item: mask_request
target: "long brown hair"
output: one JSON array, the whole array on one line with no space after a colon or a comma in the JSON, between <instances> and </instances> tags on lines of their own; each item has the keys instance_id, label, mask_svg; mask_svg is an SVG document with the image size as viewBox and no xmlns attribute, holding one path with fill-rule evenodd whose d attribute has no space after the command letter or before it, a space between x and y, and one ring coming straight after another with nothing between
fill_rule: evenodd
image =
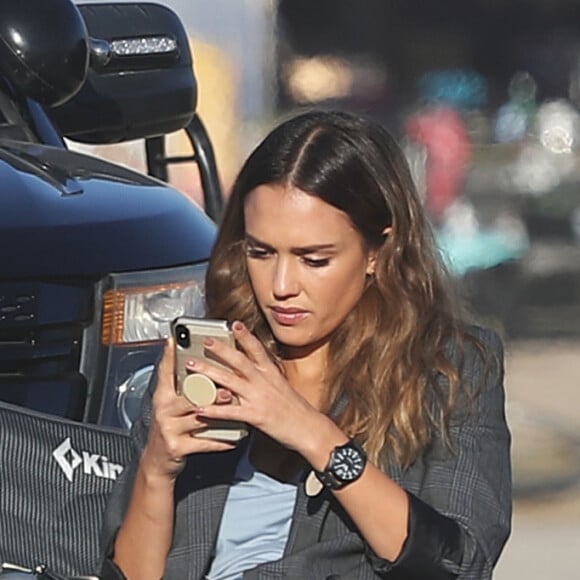
<instances>
[{"instance_id":1,"label":"long brown hair","mask_svg":"<svg viewBox=\"0 0 580 580\"><path fill-rule=\"evenodd\" d=\"M369 247L377 252L376 270L358 303L331 337L328 364L326 412L342 408L335 420L346 432L363 440L371 459L378 463L382 449L389 449L403 466L409 465L429 442L435 428L446 434L450 411L456 402L460 386L459 370L449 356L449 345L461 342L465 335L460 322L461 316L405 159L393 137L379 125L363 117L344 112L310 111L287 120L272 131L256 148L241 169L230 196L208 271L206 283L208 312L209 316L243 321L265 344L274 359L278 360L278 349L271 331L255 300L246 269L244 249L244 205L247 195L261 184L278 184L295 187L328 203L346 213ZM382 233L388 227L392 228L387 237Z\"/></svg>"}]
</instances>

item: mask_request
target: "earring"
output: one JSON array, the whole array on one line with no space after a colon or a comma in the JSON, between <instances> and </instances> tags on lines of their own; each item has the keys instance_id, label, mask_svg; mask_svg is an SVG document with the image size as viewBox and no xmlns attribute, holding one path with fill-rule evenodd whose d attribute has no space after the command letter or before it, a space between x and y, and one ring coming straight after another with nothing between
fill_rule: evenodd
<instances>
[{"instance_id":1,"label":"earring","mask_svg":"<svg viewBox=\"0 0 580 580\"><path fill-rule=\"evenodd\" d=\"M366 273L365 278L365 289L371 286L375 281L375 271L373 270L371 271Z\"/></svg>"}]
</instances>

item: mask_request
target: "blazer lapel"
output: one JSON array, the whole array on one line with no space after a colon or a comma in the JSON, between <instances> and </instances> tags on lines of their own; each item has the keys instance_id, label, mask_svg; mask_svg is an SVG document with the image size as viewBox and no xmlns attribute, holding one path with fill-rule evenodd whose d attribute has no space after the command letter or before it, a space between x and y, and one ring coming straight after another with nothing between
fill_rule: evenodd
<instances>
[{"instance_id":1,"label":"blazer lapel","mask_svg":"<svg viewBox=\"0 0 580 580\"><path fill-rule=\"evenodd\" d=\"M298 486L297 495L290 531L284 554L285 556L299 551L316 543L319 539L322 526L330 506L327 495L329 493L325 488L317 495L313 497L308 497L305 492L305 480L308 474L307 472Z\"/></svg>"},{"instance_id":2,"label":"blazer lapel","mask_svg":"<svg viewBox=\"0 0 580 580\"><path fill-rule=\"evenodd\" d=\"M180 476L176 488L176 510L175 527L172 551L175 555L188 554L188 570L182 570L183 578L202 578L207 569L213 550L225 504L238 461L246 444L242 444L230 452L203 454L190 457L184 471Z\"/></svg>"},{"instance_id":3,"label":"blazer lapel","mask_svg":"<svg viewBox=\"0 0 580 580\"><path fill-rule=\"evenodd\" d=\"M310 472L307 468L297 489L297 498L295 506L289 535L284 554L285 556L299 551L319 541L322 526L330 508L329 496L330 492L323 488L319 494L313 497L307 496L305 492L305 482ZM348 402L347 398L343 393L331 410L330 416L336 418L343 412Z\"/></svg>"}]
</instances>

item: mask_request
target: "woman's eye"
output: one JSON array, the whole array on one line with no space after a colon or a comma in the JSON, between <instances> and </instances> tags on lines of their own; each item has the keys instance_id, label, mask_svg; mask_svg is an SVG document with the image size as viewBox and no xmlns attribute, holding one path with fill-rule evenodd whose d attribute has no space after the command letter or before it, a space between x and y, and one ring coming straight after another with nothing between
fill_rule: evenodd
<instances>
[{"instance_id":1,"label":"woman's eye","mask_svg":"<svg viewBox=\"0 0 580 580\"><path fill-rule=\"evenodd\" d=\"M306 265L314 268L318 268L326 266L330 263L328 258L310 258L304 257L303 260Z\"/></svg>"},{"instance_id":2,"label":"woman's eye","mask_svg":"<svg viewBox=\"0 0 580 580\"><path fill-rule=\"evenodd\" d=\"M268 257L269 253L266 249L255 247L249 246L247 247L246 248L246 255L251 258L263 258Z\"/></svg>"}]
</instances>

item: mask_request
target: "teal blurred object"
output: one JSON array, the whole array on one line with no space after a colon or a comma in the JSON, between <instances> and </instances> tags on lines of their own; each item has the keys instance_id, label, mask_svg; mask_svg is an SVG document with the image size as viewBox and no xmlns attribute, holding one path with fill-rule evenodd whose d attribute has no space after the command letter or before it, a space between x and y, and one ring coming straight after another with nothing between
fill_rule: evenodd
<instances>
[{"instance_id":1,"label":"teal blurred object","mask_svg":"<svg viewBox=\"0 0 580 580\"><path fill-rule=\"evenodd\" d=\"M487 81L482 75L472 70L452 69L432 70L421 76L417 82L418 92L421 98L430 102L443 103L460 108L469 109L482 107L486 104L488 96Z\"/></svg>"},{"instance_id":2,"label":"teal blurred object","mask_svg":"<svg viewBox=\"0 0 580 580\"><path fill-rule=\"evenodd\" d=\"M436 240L445 262L451 273L458 277L462 277L471 270L482 270L491 268L506 262L521 259L528 249L529 243L525 236L515 236L510 232L478 229L468 232L460 232L447 229L440 229L435 232Z\"/></svg>"}]
</instances>

